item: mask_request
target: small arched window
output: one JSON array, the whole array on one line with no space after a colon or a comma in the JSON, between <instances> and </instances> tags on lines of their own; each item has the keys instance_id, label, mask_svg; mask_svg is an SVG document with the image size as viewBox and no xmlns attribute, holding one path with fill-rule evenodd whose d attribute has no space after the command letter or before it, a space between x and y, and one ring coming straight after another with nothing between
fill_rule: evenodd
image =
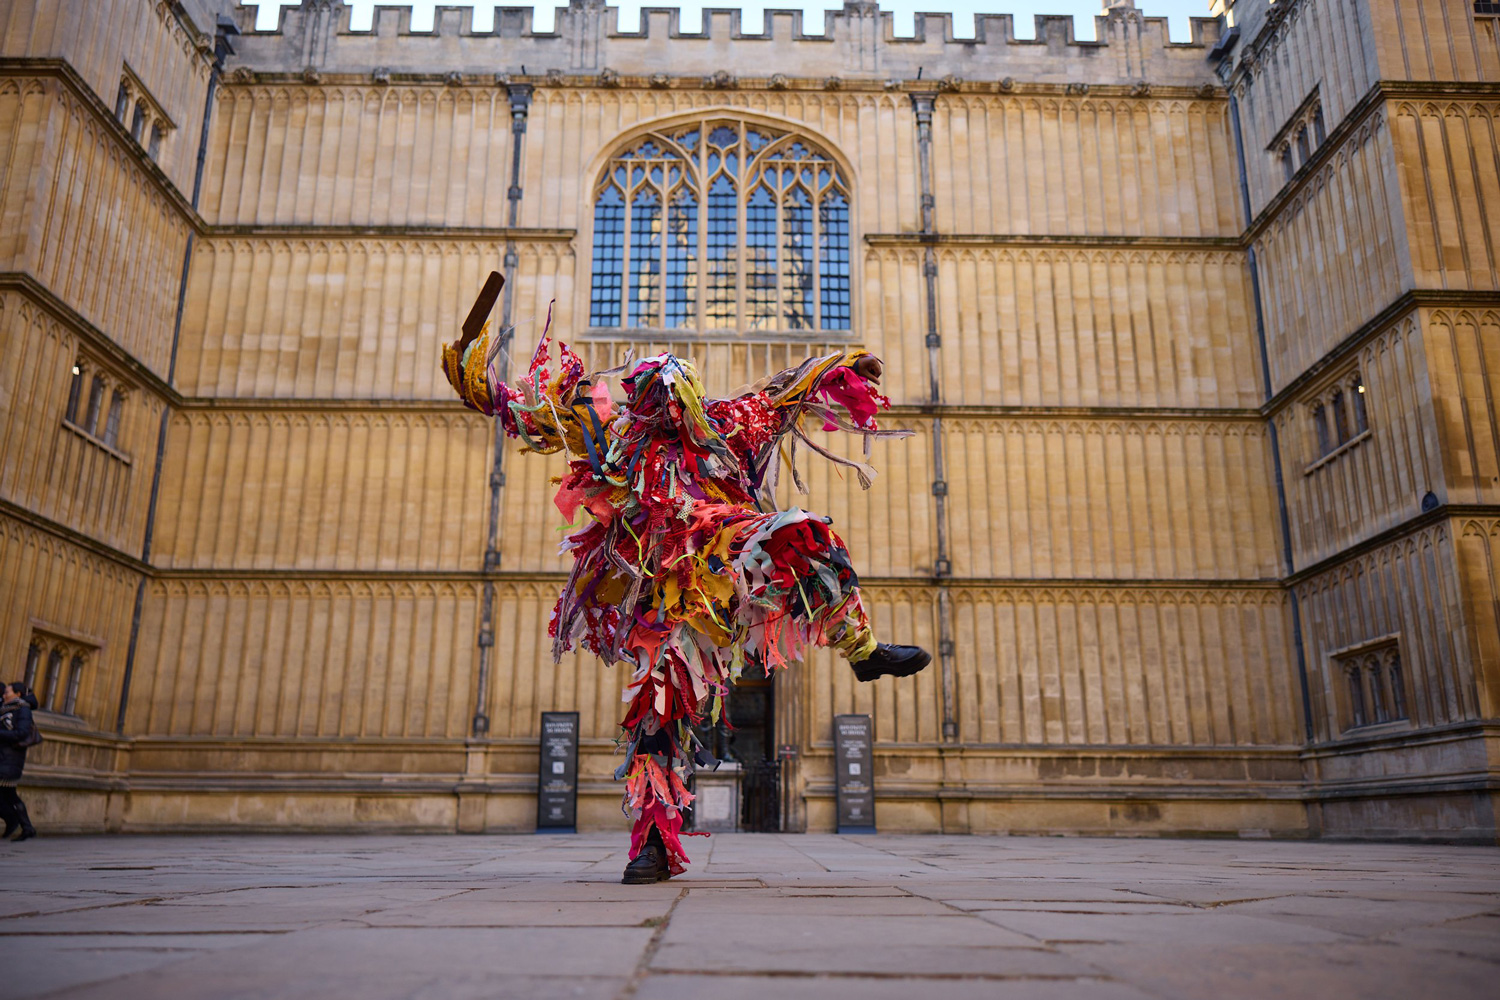
<instances>
[{"instance_id":1,"label":"small arched window","mask_svg":"<svg viewBox=\"0 0 1500 1000\"><path fill-rule=\"evenodd\" d=\"M161 142L164 134L160 123L153 123L151 127L149 144L148 149L148 154L153 161L158 158Z\"/></svg>"},{"instance_id":2,"label":"small arched window","mask_svg":"<svg viewBox=\"0 0 1500 1000\"><path fill-rule=\"evenodd\" d=\"M1366 398L1366 387L1362 378L1359 373L1355 373L1350 381L1354 412L1355 434L1366 432L1369 428Z\"/></svg>"},{"instance_id":3,"label":"small arched window","mask_svg":"<svg viewBox=\"0 0 1500 1000\"><path fill-rule=\"evenodd\" d=\"M122 125L126 123L126 116L130 103L130 95L126 83L122 81L118 89L114 112L115 117Z\"/></svg>"},{"instance_id":4,"label":"small arched window","mask_svg":"<svg viewBox=\"0 0 1500 1000\"><path fill-rule=\"evenodd\" d=\"M1312 409L1312 419L1316 440L1317 450L1320 457L1327 454L1332 448L1327 417L1326 408L1320 403Z\"/></svg>"},{"instance_id":5,"label":"small arched window","mask_svg":"<svg viewBox=\"0 0 1500 1000\"><path fill-rule=\"evenodd\" d=\"M851 327L849 183L833 159L808 141L788 131L731 120L707 118L647 134L609 162L595 192L590 326L729 332L847 330Z\"/></svg>"},{"instance_id":6,"label":"small arched window","mask_svg":"<svg viewBox=\"0 0 1500 1000\"><path fill-rule=\"evenodd\" d=\"M41 646L36 642L32 642L28 649L24 675L24 682L29 690L34 689L41 656Z\"/></svg>"},{"instance_id":7,"label":"small arched window","mask_svg":"<svg viewBox=\"0 0 1500 1000\"><path fill-rule=\"evenodd\" d=\"M77 701L86 660L82 654L76 654L71 658L69 676L64 701L61 707L62 713L70 715L76 715Z\"/></svg>"},{"instance_id":8,"label":"small arched window","mask_svg":"<svg viewBox=\"0 0 1500 1000\"><path fill-rule=\"evenodd\" d=\"M1351 724L1350 728L1356 728L1366 725L1368 721L1366 710L1363 684L1360 671L1357 665L1350 665L1345 671L1348 693Z\"/></svg>"},{"instance_id":9,"label":"small arched window","mask_svg":"<svg viewBox=\"0 0 1500 1000\"><path fill-rule=\"evenodd\" d=\"M68 399L65 411L65 416L68 421L76 424L78 420L78 410L80 405L84 380L83 367L80 362L75 361L72 370Z\"/></svg>"},{"instance_id":10,"label":"small arched window","mask_svg":"<svg viewBox=\"0 0 1500 1000\"><path fill-rule=\"evenodd\" d=\"M1366 662L1365 668L1374 723L1388 722L1391 716L1388 700L1388 692L1378 656L1370 656Z\"/></svg>"},{"instance_id":11,"label":"small arched window","mask_svg":"<svg viewBox=\"0 0 1500 1000\"><path fill-rule=\"evenodd\" d=\"M1305 165L1309 159L1311 152L1307 128L1305 126L1298 129L1295 137L1298 155L1299 165Z\"/></svg>"},{"instance_id":12,"label":"small arched window","mask_svg":"<svg viewBox=\"0 0 1500 1000\"><path fill-rule=\"evenodd\" d=\"M97 434L99 420L104 398L105 386L103 379L97 375L92 378L86 414L82 427L91 434Z\"/></svg>"},{"instance_id":13,"label":"small arched window","mask_svg":"<svg viewBox=\"0 0 1500 1000\"><path fill-rule=\"evenodd\" d=\"M1334 390L1331 399L1331 408L1333 412L1334 427L1337 441L1341 445L1348 441L1350 437L1346 406L1342 390Z\"/></svg>"},{"instance_id":14,"label":"small arched window","mask_svg":"<svg viewBox=\"0 0 1500 1000\"><path fill-rule=\"evenodd\" d=\"M1393 718L1406 718L1408 714L1406 706L1404 682L1399 651L1393 649L1388 652L1386 665L1387 671L1387 677L1390 687Z\"/></svg>"},{"instance_id":15,"label":"small arched window","mask_svg":"<svg viewBox=\"0 0 1500 1000\"><path fill-rule=\"evenodd\" d=\"M55 710L62 672L63 654L61 648L53 648L49 654L45 679L46 685L45 697L41 697L39 707L49 710Z\"/></svg>"},{"instance_id":16,"label":"small arched window","mask_svg":"<svg viewBox=\"0 0 1500 1000\"><path fill-rule=\"evenodd\" d=\"M117 388L113 394L102 435L102 441L112 447L117 447L124 399L124 394Z\"/></svg>"},{"instance_id":17,"label":"small arched window","mask_svg":"<svg viewBox=\"0 0 1500 1000\"><path fill-rule=\"evenodd\" d=\"M147 114L144 102L138 101L135 106L130 127L132 138L140 142L144 133Z\"/></svg>"}]
</instances>

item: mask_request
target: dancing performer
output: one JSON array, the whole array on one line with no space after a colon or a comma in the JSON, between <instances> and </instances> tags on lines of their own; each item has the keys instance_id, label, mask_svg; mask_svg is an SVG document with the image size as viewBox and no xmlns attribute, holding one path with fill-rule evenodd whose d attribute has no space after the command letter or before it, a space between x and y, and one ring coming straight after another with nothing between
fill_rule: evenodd
<instances>
[{"instance_id":1,"label":"dancing performer","mask_svg":"<svg viewBox=\"0 0 1500 1000\"><path fill-rule=\"evenodd\" d=\"M853 469L867 489L874 469L831 454L813 441L808 430L850 430L871 437L910 434L878 429L874 415L889 402L874 388L883 370L879 360L862 349L808 360L731 399L710 399L692 362L663 353L608 372L586 374L581 358L560 342L554 373L549 320L526 372L513 386L500 381L496 368L500 342L485 322L504 282L493 272L456 342L444 347L441 366L466 406L499 418L506 433L537 454L568 453L569 471L559 478L555 504L571 525L586 510L586 523L561 542L575 563L548 625L555 661L577 645L610 663L625 662L633 668L622 727L627 759L615 775L626 779L625 809L634 821L624 883L653 883L681 873L688 862L681 843L683 812L692 800L682 775L712 761L692 726L719 720L728 686L747 665L766 671L799 659L808 643L832 647L846 658L860 681L915 674L931 661L920 647L876 642L848 553L826 516L773 506L781 455L804 493L794 462L797 444ZM613 400L603 379L618 376L625 400Z\"/></svg>"}]
</instances>

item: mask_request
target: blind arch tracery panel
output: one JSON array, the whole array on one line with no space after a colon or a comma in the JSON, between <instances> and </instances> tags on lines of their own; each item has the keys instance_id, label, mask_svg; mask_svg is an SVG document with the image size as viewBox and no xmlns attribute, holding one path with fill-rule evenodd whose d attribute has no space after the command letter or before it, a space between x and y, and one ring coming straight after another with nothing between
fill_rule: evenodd
<instances>
[{"instance_id":1,"label":"blind arch tracery panel","mask_svg":"<svg viewBox=\"0 0 1500 1000\"><path fill-rule=\"evenodd\" d=\"M808 334L851 329L851 208L848 179L834 159L810 140L787 129L718 117L706 117L646 133L609 160L595 189L589 323L591 327L689 331L703 333Z\"/></svg>"}]
</instances>

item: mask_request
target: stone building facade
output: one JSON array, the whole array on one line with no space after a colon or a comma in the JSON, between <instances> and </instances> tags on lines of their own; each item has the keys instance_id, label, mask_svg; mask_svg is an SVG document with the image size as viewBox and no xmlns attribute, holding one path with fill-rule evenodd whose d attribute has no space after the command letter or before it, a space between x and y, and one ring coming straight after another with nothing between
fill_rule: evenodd
<instances>
[{"instance_id":1,"label":"stone building facade","mask_svg":"<svg viewBox=\"0 0 1500 1000\"><path fill-rule=\"evenodd\" d=\"M880 632L938 654L916 680L862 685L822 654L775 680L785 829L832 827L832 715L866 711L875 721L880 827L894 830L1431 837L1494 841L1500 772L1500 138L1500 17L1473 0L1225 0L1181 45L1126 0L1097 19L1098 42L1076 42L1069 18L1038 18L1036 40L1016 40L1009 16L978 18L976 39L955 39L946 17L922 16L909 40L872 3L849 3L808 36L798 13L768 13L763 35L743 32L736 13L707 13L700 34L680 31L676 11L648 11L630 34L595 0L574 0L551 33L532 32L529 10L503 10L479 33L466 9L440 9L433 31L412 32L409 9L381 6L370 30L352 31L342 3L304 0L267 33L225 0L9 0L0 13L0 664L38 684L47 738L27 770L34 815L51 829L530 829L539 711L581 712L581 823L620 825L612 750L623 676L583 657L551 664L545 621L563 572L547 482L557 462L524 456L449 394L435 361L491 268L512 278L500 314L528 345L553 299L557 327L598 367L663 347L696 358L720 392L834 345L863 344L887 360L892 423L917 435L874 449L881 476L870 493L815 465L804 504L831 513L856 554ZM704 204L674 258L672 206L656 225L603 204L621 156L715 131L801 150L835 175L845 229L817 214L817 256L796 257L786 201L760 231L748 191ZM798 261L818 277L801 320L787 307Z\"/></svg>"}]
</instances>

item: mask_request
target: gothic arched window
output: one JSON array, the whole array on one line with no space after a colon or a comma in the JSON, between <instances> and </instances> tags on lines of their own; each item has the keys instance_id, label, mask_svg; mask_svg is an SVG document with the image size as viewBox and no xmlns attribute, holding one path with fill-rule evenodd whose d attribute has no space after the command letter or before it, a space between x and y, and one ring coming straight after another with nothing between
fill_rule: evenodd
<instances>
[{"instance_id":1,"label":"gothic arched window","mask_svg":"<svg viewBox=\"0 0 1500 1000\"><path fill-rule=\"evenodd\" d=\"M851 329L849 182L831 157L792 132L738 121L707 118L648 133L609 161L595 191L590 326L718 332L822 331Z\"/></svg>"}]
</instances>

